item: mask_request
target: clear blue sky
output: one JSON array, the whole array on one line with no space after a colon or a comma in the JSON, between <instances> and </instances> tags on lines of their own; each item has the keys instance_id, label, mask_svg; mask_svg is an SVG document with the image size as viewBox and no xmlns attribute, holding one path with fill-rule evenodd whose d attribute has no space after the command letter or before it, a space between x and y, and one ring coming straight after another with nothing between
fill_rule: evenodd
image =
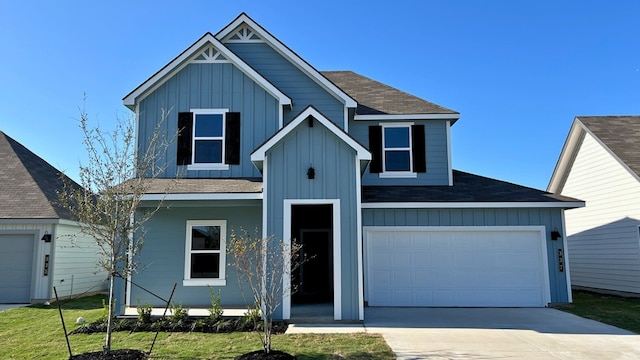
<instances>
[{"instance_id":1,"label":"clear blue sky","mask_svg":"<svg viewBox=\"0 0 640 360\"><path fill-rule=\"evenodd\" d=\"M75 179L83 156L82 136L76 124L86 91L86 109L94 122L106 128L117 117L130 114L120 99L208 31L215 33L244 11L319 70L352 70L461 113L461 118L452 128L453 168L541 189L545 189L573 118L577 115L640 114L640 1L506 1L404 1L351 1L347 0L299 1L212 0L200 1L53 1L5 0L0 3L0 129Z\"/></svg>"}]
</instances>

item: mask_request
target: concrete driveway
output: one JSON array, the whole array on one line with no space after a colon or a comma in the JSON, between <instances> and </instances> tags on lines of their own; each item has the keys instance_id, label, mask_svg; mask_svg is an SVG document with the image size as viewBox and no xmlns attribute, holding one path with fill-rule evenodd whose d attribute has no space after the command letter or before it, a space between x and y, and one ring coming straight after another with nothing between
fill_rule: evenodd
<instances>
[{"instance_id":1,"label":"concrete driveway","mask_svg":"<svg viewBox=\"0 0 640 360\"><path fill-rule=\"evenodd\" d=\"M399 359L640 359L640 336L624 330L553 309L545 308L366 308L365 317L365 331L369 333L381 333Z\"/></svg>"}]
</instances>

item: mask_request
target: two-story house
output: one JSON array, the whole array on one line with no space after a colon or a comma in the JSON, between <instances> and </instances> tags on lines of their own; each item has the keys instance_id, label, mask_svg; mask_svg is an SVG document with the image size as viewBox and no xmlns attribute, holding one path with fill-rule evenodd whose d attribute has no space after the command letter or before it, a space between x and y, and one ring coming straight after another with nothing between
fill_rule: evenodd
<instances>
[{"instance_id":1,"label":"two-story house","mask_svg":"<svg viewBox=\"0 0 640 360\"><path fill-rule=\"evenodd\" d=\"M234 269L228 266L226 246L231 230L243 228L289 242L295 238L312 258L299 272L282 280L301 284L297 294L283 293L283 305L278 316L287 319L295 315L295 303L331 302L334 320L363 320L365 306L462 306L539 307L571 301L563 222L563 209L584 205L580 201L452 169L450 129L460 114L350 71L320 72L244 13L214 35L208 32L124 98L124 104L137 115L139 144L142 148L164 110L171 110L165 126L169 134L181 129L179 138L158 161L167 164L166 177L154 180L153 188L143 199L148 206L165 197L163 208L147 223L148 231L140 260L145 267L131 279L148 290L166 295L176 282L175 302L192 308L209 306L211 289L221 289L222 305L244 304ZM129 286L120 290L120 305L129 306L147 302L159 306L158 300L138 288ZM180 174L178 185L168 194L162 194L166 183Z\"/></svg>"}]
</instances>

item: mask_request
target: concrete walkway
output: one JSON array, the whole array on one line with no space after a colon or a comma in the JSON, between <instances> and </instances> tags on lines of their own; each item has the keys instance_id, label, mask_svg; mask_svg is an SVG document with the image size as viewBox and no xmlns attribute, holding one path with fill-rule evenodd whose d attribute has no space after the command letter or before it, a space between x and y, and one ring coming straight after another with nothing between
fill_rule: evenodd
<instances>
[{"instance_id":1,"label":"concrete walkway","mask_svg":"<svg viewBox=\"0 0 640 360\"><path fill-rule=\"evenodd\" d=\"M30 305L31 304L0 304L0 312L10 309L15 308L22 307Z\"/></svg>"},{"instance_id":2,"label":"concrete walkway","mask_svg":"<svg viewBox=\"0 0 640 360\"><path fill-rule=\"evenodd\" d=\"M640 359L640 336L624 330L553 309L545 308L366 308L364 325L353 324L323 325L300 324L291 326L291 332L354 332L381 333L399 359L596 359Z\"/></svg>"}]
</instances>

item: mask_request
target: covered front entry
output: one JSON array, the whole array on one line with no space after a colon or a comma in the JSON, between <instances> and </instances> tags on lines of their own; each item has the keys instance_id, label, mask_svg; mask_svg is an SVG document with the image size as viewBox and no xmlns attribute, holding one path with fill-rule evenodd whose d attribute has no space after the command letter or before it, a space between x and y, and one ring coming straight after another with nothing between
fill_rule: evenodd
<instances>
[{"instance_id":1,"label":"covered front entry","mask_svg":"<svg viewBox=\"0 0 640 360\"><path fill-rule=\"evenodd\" d=\"M31 293L34 241L34 234L8 234L6 235L0 235L0 303L29 303L31 300Z\"/></svg>"},{"instance_id":2,"label":"covered front entry","mask_svg":"<svg viewBox=\"0 0 640 360\"><path fill-rule=\"evenodd\" d=\"M296 242L302 246L299 255L301 265L292 272L292 286L296 290L292 295L292 304L330 303L333 299L333 271L332 218L332 206L328 204L318 205L292 205L291 235Z\"/></svg>"},{"instance_id":3,"label":"covered front entry","mask_svg":"<svg viewBox=\"0 0 640 360\"><path fill-rule=\"evenodd\" d=\"M340 300L340 239L339 200L285 200L285 238L303 245L298 259L303 263L291 272L290 278L285 277L285 296L283 300L283 318L292 318L296 316L293 305L304 305L324 304L326 309L332 308L332 312L324 314L339 320L341 315Z\"/></svg>"},{"instance_id":4,"label":"covered front entry","mask_svg":"<svg viewBox=\"0 0 640 360\"><path fill-rule=\"evenodd\" d=\"M458 307L545 307L550 301L550 295L544 227L364 227L366 277L365 282L365 296L369 306L417 306Z\"/></svg>"}]
</instances>

